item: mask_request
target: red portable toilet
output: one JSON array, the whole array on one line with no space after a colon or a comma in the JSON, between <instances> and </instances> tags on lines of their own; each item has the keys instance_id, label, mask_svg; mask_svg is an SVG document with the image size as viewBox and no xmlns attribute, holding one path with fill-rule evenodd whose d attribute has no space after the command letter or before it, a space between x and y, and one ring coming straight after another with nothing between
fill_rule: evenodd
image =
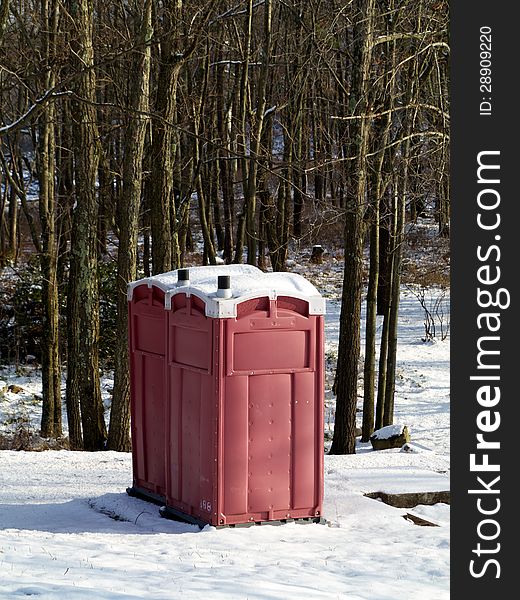
<instances>
[{"instance_id":1,"label":"red portable toilet","mask_svg":"<svg viewBox=\"0 0 520 600\"><path fill-rule=\"evenodd\" d=\"M129 284L129 327L132 410L133 486L128 492L165 505L163 515L216 526L294 520L321 521L323 482L324 300L312 284L297 274L265 273L249 265L192 267L144 279Z\"/></svg>"}]
</instances>

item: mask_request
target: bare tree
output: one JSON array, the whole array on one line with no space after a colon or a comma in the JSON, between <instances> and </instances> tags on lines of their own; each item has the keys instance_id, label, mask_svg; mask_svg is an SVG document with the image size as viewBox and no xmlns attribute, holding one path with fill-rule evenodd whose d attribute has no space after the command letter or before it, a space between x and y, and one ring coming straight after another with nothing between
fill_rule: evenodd
<instances>
[{"instance_id":1,"label":"bare tree","mask_svg":"<svg viewBox=\"0 0 520 600\"><path fill-rule=\"evenodd\" d=\"M337 224L344 226L345 270L339 365L335 382L339 398L333 452L352 452L359 367L359 321L362 286L368 282L366 343L363 398L363 439L392 415L392 388L396 367L396 334L401 252L407 240L405 221L436 217L441 237L449 234L449 59L447 3L366 0L321 2L256 0L201 2L197 0L175 0L116 3L99 0L0 2L0 38L2 46L0 89L2 104L0 267L14 261L24 264L27 245L21 244L28 231L40 258L45 315L41 356L44 373L43 432L59 432L59 400L58 305L67 301L68 355L60 348L68 367L67 406L72 447L82 447L82 422L86 448L103 448L105 433L99 390L98 346L107 365L116 369L109 447L128 449L128 399L125 284L137 274L139 231L143 233L142 271L147 275L176 268L186 261L215 263L220 250L226 262L242 262L247 247L247 261L264 269L285 270L289 249L333 237ZM117 332L109 324L98 331L98 279L102 285L101 318L110 324L115 298L118 305ZM29 202L27 173L39 175L39 203ZM117 293L106 277L118 241ZM384 317L377 370L376 311ZM367 279L364 269L365 229L371 240ZM27 130L31 132L37 161L25 147ZM117 339L115 353L108 349L108 338Z\"/></svg>"},{"instance_id":2,"label":"bare tree","mask_svg":"<svg viewBox=\"0 0 520 600\"><path fill-rule=\"evenodd\" d=\"M129 357L127 343L128 319L127 284L137 277L137 236L142 183L144 144L148 119L151 51L150 46L153 34L152 25L152 0L146 0L144 5L136 1L131 5L132 31L135 42L134 54L131 68L134 75L131 82L129 102L129 112L124 145L125 150L123 166L123 186L118 209L118 226L119 236L117 282L117 313L114 386L108 442L108 448L120 451L130 451L129 429L130 423L130 400Z\"/></svg>"},{"instance_id":3,"label":"bare tree","mask_svg":"<svg viewBox=\"0 0 520 600\"><path fill-rule=\"evenodd\" d=\"M41 234L41 243L40 262L42 277L43 329L42 344L42 385L43 399L41 429L42 437L60 437L62 432L61 397L61 369L59 351L59 309L58 286L58 244L56 226L57 209L56 196L56 133L55 129L56 107L54 103L49 103L40 117L40 130L38 138L39 172L39 211ZM47 90L55 88L57 77L55 55L58 49L57 37L60 14L60 3L56 0L44 0L41 5L41 17L43 28L43 53L48 67L44 72L42 89Z\"/></svg>"},{"instance_id":4,"label":"bare tree","mask_svg":"<svg viewBox=\"0 0 520 600\"><path fill-rule=\"evenodd\" d=\"M367 166L367 155L369 132L368 114L369 76L371 60L375 0L356 0L356 29L354 33L353 54L354 69L351 90L351 111L362 118L354 120L350 132L352 136L351 155L355 158L350 176L353 193L347 201L345 225L345 261L336 383L337 402L334 434L331 450L332 454L355 453L355 440L357 393L357 378L360 349L360 328L364 225L363 217L366 198Z\"/></svg>"},{"instance_id":5,"label":"bare tree","mask_svg":"<svg viewBox=\"0 0 520 600\"><path fill-rule=\"evenodd\" d=\"M73 214L70 269L68 293L68 347L66 396L70 443L73 448L82 447L87 450L99 450L104 448L106 433L99 375L99 312L97 220L98 212L96 185L99 157L100 153L97 126L93 45L92 29L93 9L93 0L73 0L69 6L71 37L71 64L78 74L75 81L74 126L75 196L76 205ZM81 414L82 440L78 420L78 406Z\"/></svg>"}]
</instances>

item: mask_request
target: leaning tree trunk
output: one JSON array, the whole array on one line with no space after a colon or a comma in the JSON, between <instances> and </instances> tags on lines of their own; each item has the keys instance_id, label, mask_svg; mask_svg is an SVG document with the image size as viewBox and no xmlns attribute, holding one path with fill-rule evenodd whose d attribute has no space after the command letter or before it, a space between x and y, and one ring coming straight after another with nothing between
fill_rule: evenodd
<instances>
[{"instance_id":1,"label":"leaning tree trunk","mask_svg":"<svg viewBox=\"0 0 520 600\"><path fill-rule=\"evenodd\" d=\"M405 106L416 106L406 111L405 122L403 129L403 142L400 149L400 161L401 165L400 173L395 175L394 191L396 206L396 220L392 262L392 278L389 314L387 367L386 372L386 383L384 395L384 405L383 426L393 424L394 412L395 383L397 360L398 315L400 296L401 267L404 239L406 208L406 202L409 186L409 176L411 140L411 134L416 125L417 113L417 97L419 86L419 62L416 57L411 64L406 74L408 83L404 98ZM412 56L415 49L412 44L411 51ZM397 179L400 175L401 183L399 186ZM419 11L419 20L421 12Z\"/></svg>"},{"instance_id":2,"label":"leaning tree trunk","mask_svg":"<svg viewBox=\"0 0 520 600\"><path fill-rule=\"evenodd\" d=\"M137 236L142 183L144 144L148 119L149 94L152 26L151 17L152 0L147 0L141 10L137 1L133 5L135 36L139 48L135 52L132 64L133 77L130 90L129 107L131 111L125 135L123 173L123 186L118 208L119 228L118 264L116 285L117 295L117 309L114 387L108 442L108 449L120 451L129 451L131 447L129 434L130 420L130 390L128 346L127 342L128 320L127 285L129 281L136 279L137 261Z\"/></svg>"},{"instance_id":3,"label":"leaning tree trunk","mask_svg":"<svg viewBox=\"0 0 520 600\"><path fill-rule=\"evenodd\" d=\"M386 377L384 392L384 405L383 426L393 424L394 412L395 382L397 362L398 328L398 316L400 297L401 268L404 238L406 201L408 186L408 174L410 155L410 136L414 120L410 114L404 132L404 141L401 151L402 170L401 177L401 184L398 188L397 180L394 184L395 206L395 229L391 265L392 272L391 276L390 299L388 314L388 339ZM407 99L410 105L414 99L414 85L412 81Z\"/></svg>"},{"instance_id":4,"label":"leaning tree trunk","mask_svg":"<svg viewBox=\"0 0 520 600\"><path fill-rule=\"evenodd\" d=\"M99 156L95 103L95 81L92 39L93 0L76 0L68 5L72 22L72 63L77 72L75 93L82 100L76 102L73 113L74 125L75 190L76 206L74 210L71 240L71 256L68 297L68 350L66 399L69 422L69 433L71 448L82 447L86 450L99 450L104 448L106 433L99 375L99 304L97 246L97 228L98 210L96 192L96 179ZM82 441L77 420L77 406L81 411Z\"/></svg>"}]
</instances>

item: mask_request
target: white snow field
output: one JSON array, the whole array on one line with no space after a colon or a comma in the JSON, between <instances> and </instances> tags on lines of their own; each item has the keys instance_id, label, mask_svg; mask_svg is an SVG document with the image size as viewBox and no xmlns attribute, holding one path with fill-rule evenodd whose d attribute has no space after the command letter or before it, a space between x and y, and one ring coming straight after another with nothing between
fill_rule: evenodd
<instances>
[{"instance_id":1,"label":"white snow field","mask_svg":"<svg viewBox=\"0 0 520 600\"><path fill-rule=\"evenodd\" d=\"M325 456L325 516L330 524L292 524L218 530L209 526L201 531L197 527L159 518L158 507L126 495L125 490L131 483L131 456L122 452L82 453L66 451L22 452L0 451L0 599L35 598L39 600L194 599L224 600L233 599L269 600L273 599L438 600L449 599L449 507L446 503L400 510L364 496L367 491L399 492L449 490L449 340L425 343L421 308L412 294L403 292L400 321L395 423L406 424L412 437L408 450L372 451L370 444L359 444L356 456ZM339 302L327 302L327 352L332 355L337 348ZM6 391L0 398L0 423L16 410L16 395ZM37 392L37 380L15 377L12 371L3 371L0 378ZM408 512L438 526L419 526L404 518ZM39 416L35 403L25 406L31 422Z\"/></svg>"}]
</instances>

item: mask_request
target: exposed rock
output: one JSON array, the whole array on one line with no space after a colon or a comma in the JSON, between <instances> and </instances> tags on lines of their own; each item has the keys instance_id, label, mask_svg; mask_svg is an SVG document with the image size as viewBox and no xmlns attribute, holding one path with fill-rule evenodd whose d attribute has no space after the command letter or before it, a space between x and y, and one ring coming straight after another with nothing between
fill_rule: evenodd
<instances>
[{"instance_id":1,"label":"exposed rock","mask_svg":"<svg viewBox=\"0 0 520 600\"><path fill-rule=\"evenodd\" d=\"M68 438L62 438L58 439L50 438L43 438L39 435L35 434L24 428L21 428L14 433L4 434L0 433L0 450L32 451L35 452L50 450L56 450L69 449L69 445Z\"/></svg>"},{"instance_id":2,"label":"exposed rock","mask_svg":"<svg viewBox=\"0 0 520 600\"><path fill-rule=\"evenodd\" d=\"M410 521L416 525L423 526L429 526L438 527L439 525L410 513L406 513L403 517L404 518L409 521Z\"/></svg>"},{"instance_id":3,"label":"exposed rock","mask_svg":"<svg viewBox=\"0 0 520 600\"><path fill-rule=\"evenodd\" d=\"M375 431L370 438L371 443L374 450L381 450L395 448L400 448L405 444L410 442L410 435L406 425L390 425Z\"/></svg>"},{"instance_id":4,"label":"exposed rock","mask_svg":"<svg viewBox=\"0 0 520 600\"><path fill-rule=\"evenodd\" d=\"M433 451L428 448L420 445L418 444L406 443L401 447L401 452L406 453L430 453Z\"/></svg>"},{"instance_id":5,"label":"exposed rock","mask_svg":"<svg viewBox=\"0 0 520 600\"><path fill-rule=\"evenodd\" d=\"M21 387L15 384L12 384L8 386L8 391L15 394L18 394L24 391L25 390Z\"/></svg>"},{"instance_id":6,"label":"exposed rock","mask_svg":"<svg viewBox=\"0 0 520 600\"><path fill-rule=\"evenodd\" d=\"M365 496L374 499L378 499L391 506L399 508L412 508L419 505L431 505L441 503L450 504L450 490L443 491L396 493L388 493L379 491L375 492L366 493Z\"/></svg>"}]
</instances>

